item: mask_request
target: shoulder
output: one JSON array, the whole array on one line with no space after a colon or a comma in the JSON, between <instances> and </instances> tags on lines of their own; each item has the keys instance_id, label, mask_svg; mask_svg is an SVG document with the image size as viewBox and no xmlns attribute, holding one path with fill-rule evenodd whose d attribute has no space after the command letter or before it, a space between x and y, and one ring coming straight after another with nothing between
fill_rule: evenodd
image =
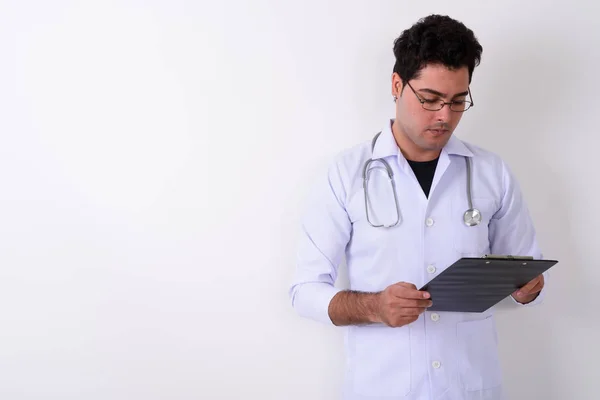
<instances>
[{"instance_id":1,"label":"shoulder","mask_svg":"<svg viewBox=\"0 0 600 400\"><path fill-rule=\"evenodd\" d=\"M355 165L367 160L371 157L371 146L372 140L368 139L357 143L349 147L342 149L336 153L333 157L333 163L344 167L351 168Z\"/></svg>"},{"instance_id":2,"label":"shoulder","mask_svg":"<svg viewBox=\"0 0 600 400\"><path fill-rule=\"evenodd\" d=\"M512 177L512 176L509 166L503 157L495 151L489 149L461 139L459 139L472 154L472 159L474 167L479 169L479 172L483 172L487 175L492 175L504 180L508 177Z\"/></svg>"},{"instance_id":3,"label":"shoulder","mask_svg":"<svg viewBox=\"0 0 600 400\"><path fill-rule=\"evenodd\" d=\"M357 143L349 147L342 149L335 154L333 156L329 163L329 168L337 170L340 175L345 181L349 182L362 175L362 169L366 161L370 159L372 154L371 147L371 138Z\"/></svg>"},{"instance_id":4,"label":"shoulder","mask_svg":"<svg viewBox=\"0 0 600 400\"><path fill-rule=\"evenodd\" d=\"M472 154L473 152L473 159L479 163L486 164L490 166L502 167L504 161L501 156L497 153L489 149L465 140L459 139Z\"/></svg>"},{"instance_id":5,"label":"shoulder","mask_svg":"<svg viewBox=\"0 0 600 400\"><path fill-rule=\"evenodd\" d=\"M362 185L362 177L364 165L372 157L371 146L372 139L370 138L341 149L336 153L326 162L328 185L335 193L342 203L346 203L349 199Z\"/></svg>"}]
</instances>

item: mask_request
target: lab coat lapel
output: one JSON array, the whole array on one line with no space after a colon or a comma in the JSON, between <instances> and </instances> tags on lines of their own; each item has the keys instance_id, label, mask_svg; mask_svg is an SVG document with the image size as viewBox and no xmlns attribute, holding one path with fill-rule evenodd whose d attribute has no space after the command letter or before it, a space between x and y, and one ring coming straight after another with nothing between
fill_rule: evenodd
<instances>
[{"instance_id":1,"label":"lab coat lapel","mask_svg":"<svg viewBox=\"0 0 600 400\"><path fill-rule=\"evenodd\" d=\"M446 145L441 151L430 192L430 199L436 188L449 167L452 160L450 156L473 157L473 154L469 148L459 139L453 135L452 135Z\"/></svg>"},{"instance_id":2,"label":"lab coat lapel","mask_svg":"<svg viewBox=\"0 0 600 400\"><path fill-rule=\"evenodd\" d=\"M450 158L448 152L444 147L441 152L435 172L431 187L430 192L429 198L431 198L438 184L447 170L450 164Z\"/></svg>"}]
</instances>

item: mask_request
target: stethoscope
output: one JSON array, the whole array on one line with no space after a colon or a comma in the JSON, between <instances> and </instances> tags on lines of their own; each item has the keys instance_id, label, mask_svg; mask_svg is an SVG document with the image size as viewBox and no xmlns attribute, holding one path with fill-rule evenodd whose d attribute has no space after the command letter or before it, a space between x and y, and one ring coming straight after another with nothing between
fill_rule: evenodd
<instances>
[{"instance_id":1,"label":"stethoscope","mask_svg":"<svg viewBox=\"0 0 600 400\"><path fill-rule=\"evenodd\" d=\"M375 159L372 158L366 162L363 169L363 183L365 199L365 210L368 223L373 227L384 227L388 228L396 226L400 221L400 211L392 169L391 168L387 161L381 158ZM368 190L368 173L373 169L379 169L375 167L369 170L369 166L376 161L380 162L384 166L391 184L395 203L397 218L393 224L387 224L376 225L372 223L369 217L368 206L369 201ZM465 156L464 158L466 163L467 171L467 188L468 208L463 215L463 220L466 225L470 227L479 225L482 220L481 212L477 208L473 208L471 190L471 161L469 157ZM371 149L373 153L376 140L382 132L378 132L372 140Z\"/></svg>"}]
</instances>

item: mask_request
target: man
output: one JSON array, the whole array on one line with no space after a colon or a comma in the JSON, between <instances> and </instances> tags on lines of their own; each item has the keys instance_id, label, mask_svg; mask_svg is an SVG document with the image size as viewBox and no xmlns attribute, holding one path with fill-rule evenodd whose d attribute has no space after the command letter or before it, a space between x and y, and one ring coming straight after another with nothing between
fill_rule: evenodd
<instances>
[{"instance_id":1,"label":"man","mask_svg":"<svg viewBox=\"0 0 600 400\"><path fill-rule=\"evenodd\" d=\"M532 222L518 184L508 167L497 155L454 137L453 133L464 114L474 104L469 87L475 66L480 62L482 48L472 31L459 22L446 16L430 15L404 31L394 44L395 64L391 81L391 91L396 105L395 118L386 122L380 135L339 154L314 192L303 222L296 274L290 291L293 307L302 316L346 329L347 371L343 399L501 399L502 391L493 308L483 313L429 312L432 302L428 293L416 290L461 257L479 257L489 253L541 257ZM516 304L536 304L542 300L545 276L541 275L511 295ZM351 290L335 288L340 261L345 254ZM471 191L472 206L480 211L481 223L471 226L465 223L465 210L470 209L467 185ZM363 187L363 173L368 177L368 184ZM393 177L390 183L388 167Z\"/></svg>"}]
</instances>

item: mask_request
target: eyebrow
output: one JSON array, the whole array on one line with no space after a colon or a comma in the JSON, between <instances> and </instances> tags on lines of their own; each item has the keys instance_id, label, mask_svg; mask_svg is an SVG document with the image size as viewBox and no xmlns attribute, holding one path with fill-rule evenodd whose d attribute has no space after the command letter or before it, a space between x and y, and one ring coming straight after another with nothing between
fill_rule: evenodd
<instances>
[{"instance_id":1,"label":"eyebrow","mask_svg":"<svg viewBox=\"0 0 600 400\"><path fill-rule=\"evenodd\" d=\"M447 97L447 94L431 89L427 88L423 88L425 89L420 89L417 91L421 92L425 92L431 94L436 95L440 97ZM455 98L461 96L466 96L470 93L467 91L463 92L462 92L455 95L452 97Z\"/></svg>"}]
</instances>

